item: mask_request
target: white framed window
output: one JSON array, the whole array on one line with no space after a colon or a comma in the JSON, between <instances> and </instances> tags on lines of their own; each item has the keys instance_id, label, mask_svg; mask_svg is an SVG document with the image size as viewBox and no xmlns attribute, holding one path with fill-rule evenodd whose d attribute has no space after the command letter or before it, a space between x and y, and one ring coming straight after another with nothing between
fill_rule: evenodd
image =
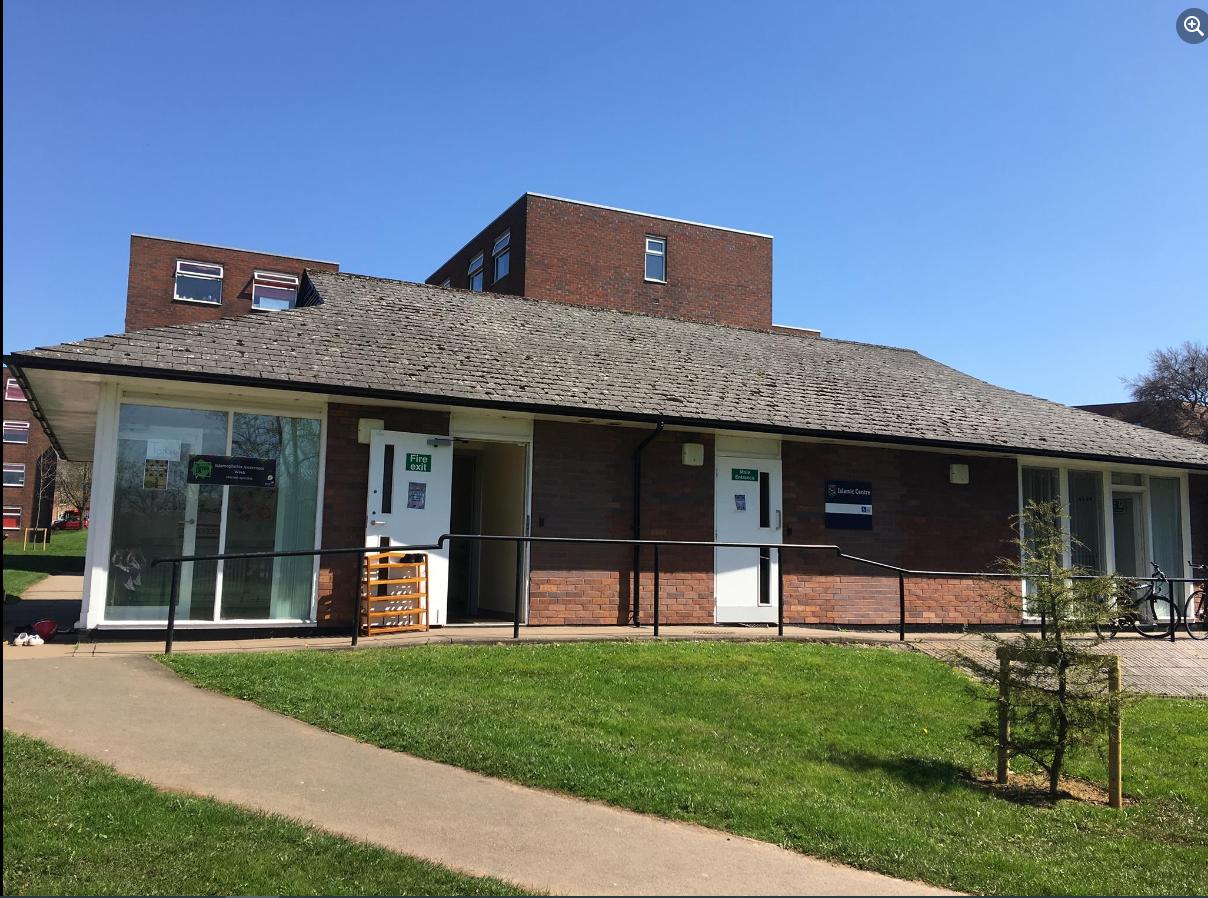
<instances>
[{"instance_id":1,"label":"white framed window","mask_svg":"<svg viewBox=\"0 0 1208 898\"><path fill-rule=\"evenodd\" d=\"M21 529L22 515L22 509L18 506L3 506L3 530L17 530Z\"/></svg>"},{"instance_id":2,"label":"white framed window","mask_svg":"<svg viewBox=\"0 0 1208 898\"><path fill-rule=\"evenodd\" d=\"M222 265L217 264L178 260L176 266L174 300L216 305L222 302L222 282L224 270Z\"/></svg>"},{"instance_id":3,"label":"white framed window","mask_svg":"<svg viewBox=\"0 0 1208 898\"><path fill-rule=\"evenodd\" d=\"M26 467L24 463L3 463L3 487L21 487L25 485Z\"/></svg>"},{"instance_id":4,"label":"white framed window","mask_svg":"<svg viewBox=\"0 0 1208 898\"><path fill-rule=\"evenodd\" d=\"M264 311L277 311L295 308L300 280L297 276L265 271L255 271L253 276L252 297L252 308Z\"/></svg>"},{"instance_id":5,"label":"white framed window","mask_svg":"<svg viewBox=\"0 0 1208 898\"><path fill-rule=\"evenodd\" d=\"M510 229L495 239L493 250L493 280L497 282L508 274L510 270Z\"/></svg>"},{"instance_id":6,"label":"white framed window","mask_svg":"<svg viewBox=\"0 0 1208 898\"><path fill-rule=\"evenodd\" d=\"M30 424L27 422L13 421L3 421L3 443L26 444L29 442L29 434Z\"/></svg>"},{"instance_id":7,"label":"white framed window","mask_svg":"<svg viewBox=\"0 0 1208 898\"><path fill-rule=\"evenodd\" d=\"M468 267L468 273L469 289L476 292L482 292L484 288L484 254L481 252L474 256L471 260Z\"/></svg>"},{"instance_id":8,"label":"white framed window","mask_svg":"<svg viewBox=\"0 0 1208 898\"><path fill-rule=\"evenodd\" d=\"M644 279L649 282L666 283L666 264L667 242L665 237L647 236L645 240Z\"/></svg>"},{"instance_id":9,"label":"white framed window","mask_svg":"<svg viewBox=\"0 0 1208 898\"><path fill-rule=\"evenodd\" d=\"M4 397L5 401L27 401L26 397L16 378L9 378L6 382L5 392Z\"/></svg>"},{"instance_id":10,"label":"white framed window","mask_svg":"<svg viewBox=\"0 0 1208 898\"><path fill-rule=\"evenodd\" d=\"M451 278L446 277L438 286L444 288L451 287Z\"/></svg>"}]
</instances>

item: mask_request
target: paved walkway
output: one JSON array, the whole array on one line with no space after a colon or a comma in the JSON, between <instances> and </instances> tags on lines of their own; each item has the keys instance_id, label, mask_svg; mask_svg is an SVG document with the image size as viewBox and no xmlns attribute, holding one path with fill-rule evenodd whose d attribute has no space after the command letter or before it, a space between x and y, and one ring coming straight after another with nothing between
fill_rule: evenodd
<instances>
[{"instance_id":1,"label":"paved walkway","mask_svg":"<svg viewBox=\"0 0 1208 898\"><path fill-rule=\"evenodd\" d=\"M1115 654L1121 658L1123 687L1141 693L1179 697L1208 698L1208 640L1196 641L1179 631L1174 642L1162 639L1149 639L1136 634L1122 634L1093 648L1101 654ZM940 660L951 663L953 654L965 655L979 662L996 667L995 645L977 634L968 634L960 638L940 640L924 636L910 643L918 649Z\"/></svg>"},{"instance_id":2,"label":"paved walkway","mask_svg":"<svg viewBox=\"0 0 1208 898\"><path fill-rule=\"evenodd\" d=\"M817 860L767 844L691 825L676 823L517 785L353 741L241 701L192 687L150 658L139 656L36 656L36 650L5 649L3 725L109 764L124 774L140 777L162 788L182 790L308 822L329 831L429 859L466 872L493 875L530 887L580 894L732 894L857 895L941 894L940 890Z\"/></svg>"}]
</instances>

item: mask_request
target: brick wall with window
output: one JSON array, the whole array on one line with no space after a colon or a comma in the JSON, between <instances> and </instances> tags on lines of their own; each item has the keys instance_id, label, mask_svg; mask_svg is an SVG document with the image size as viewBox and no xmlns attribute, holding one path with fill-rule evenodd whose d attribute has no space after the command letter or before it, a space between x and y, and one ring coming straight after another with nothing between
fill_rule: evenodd
<instances>
[{"instance_id":1,"label":"brick wall with window","mask_svg":"<svg viewBox=\"0 0 1208 898\"><path fill-rule=\"evenodd\" d=\"M267 312L291 306L293 298L292 291L306 268L338 272L338 263L283 256L133 235L131 239L125 327L127 331L158 326L196 322L251 313L255 309Z\"/></svg>"},{"instance_id":2,"label":"brick wall with window","mask_svg":"<svg viewBox=\"0 0 1208 898\"><path fill-rule=\"evenodd\" d=\"M771 238L525 194L425 280L429 284L499 293L711 323L761 329L771 328L772 244ZM496 281L501 236L509 236L508 273Z\"/></svg>"},{"instance_id":3,"label":"brick wall with window","mask_svg":"<svg viewBox=\"0 0 1208 898\"><path fill-rule=\"evenodd\" d=\"M17 381L5 365L2 372L5 389L3 408L4 433L3 452L4 483L3 488L3 528L9 539L20 539L22 529L30 527L48 527L52 520L54 482L57 457L41 425L33 415Z\"/></svg>"}]
</instances>

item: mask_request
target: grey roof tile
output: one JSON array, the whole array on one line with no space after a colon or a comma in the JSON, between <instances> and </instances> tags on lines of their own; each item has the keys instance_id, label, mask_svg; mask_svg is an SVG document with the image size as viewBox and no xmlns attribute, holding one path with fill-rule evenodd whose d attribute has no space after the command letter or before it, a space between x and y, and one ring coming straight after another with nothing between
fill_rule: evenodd
<instances>
[{"instance_id":1,"label":"grey roof tile","mask_svg":"<svg viewBox=\"0 0 1208 898\"><path fill-rule=\"evenodd\" d=\"M247 378L337 392L393 393L465 403L491 402L553 412L570 409L631 417L662 416L672 422L710 423L742 429L853 436L880 440L1125 460L1208 469L1208 446L993 386L909 350L832 339L732 328L340 273L311 271L307 274L322 303L289 311L159 328L85 340L11 354L17 365L126 368L150 375L205 371L218 379Z\"/></svg>"}]
</instances>

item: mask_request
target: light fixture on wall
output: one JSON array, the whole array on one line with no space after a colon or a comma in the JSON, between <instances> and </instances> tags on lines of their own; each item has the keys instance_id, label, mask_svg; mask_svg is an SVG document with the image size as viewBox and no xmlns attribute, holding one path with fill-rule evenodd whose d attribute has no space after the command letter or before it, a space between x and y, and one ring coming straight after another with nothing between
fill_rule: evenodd
<instances>
[{"instance_id":1,"label":"light fixture on wall","mask_svg":"<svg viewBox=\"0 0 1208 898\"><path fill-rule=\"evenodd\" d=\"M431 437L426 441L428 445L434 447L451 446L454 442L452 438L442 437Z\"/></svg>"},{"instance_id":2,"label":"light fixture on wall","mask_svg":"<svg viewBox=\"0 0 1208 898\"><path fill-rule=\"evenodd\" d=\"M970 482L970 470L968 464L956 463L950 464L949 475L950 483L958 485L968 485Z\"/></svg>"},{"instance_id":3,"label":"light fixture on wall","mask_svg":"<svg viewBox=\"0 0 1208 898\"><path fill-rule=\"evenodd\" d=\"M371 440L371 433L375 430L384 430L384 420L380 419L360 418L358 421L358 443L363 444L369 444Z\"/></svg>"},{"instance_id":4,"label":"light fixture on wall","mask_svg":"<svg viewBox=\"0 0 1208 898\"><path fill-rule=\"evenodd\" d=\"M687 466L702 466L704 461L704 445L700 443L684 443L682 446L682 463Z\"/></svg>"}]
</instances>

